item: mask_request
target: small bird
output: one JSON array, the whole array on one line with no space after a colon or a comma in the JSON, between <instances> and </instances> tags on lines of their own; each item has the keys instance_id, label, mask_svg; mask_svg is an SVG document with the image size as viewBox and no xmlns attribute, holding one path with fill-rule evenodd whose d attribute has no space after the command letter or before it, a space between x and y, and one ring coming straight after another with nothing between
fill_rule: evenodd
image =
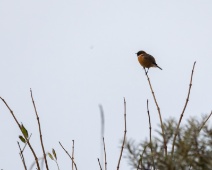
<instances>
[{"instance_id":1,"label":"small bird","mask_svg":"<svg viewBox=\"0 0 212 170\"><path fill-rule=\"evenodd\" d=\"M135 54L137 54L138 60L141 65L141 67L142 65L144 69L146 74L147 74L150 67L157 67L162 70L163 69L159 67L156 63L155 58L151 55L147 53L144 51L139 51ZM145 68L147 68L147 72L146 70Z\"/></svg>"}]
</instances>

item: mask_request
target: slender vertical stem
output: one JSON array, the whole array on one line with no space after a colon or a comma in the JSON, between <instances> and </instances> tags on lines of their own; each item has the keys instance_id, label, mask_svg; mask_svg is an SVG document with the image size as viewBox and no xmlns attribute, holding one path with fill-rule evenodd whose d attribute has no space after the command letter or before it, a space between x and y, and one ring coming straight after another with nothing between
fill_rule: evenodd
<instances>
[{"instance_id":1,"label":"slender vertical stem","mask_svg":"<svg viewBox=\"0 0 212 170\"><path fill-rule=\"evenodd\" d=\"M73 144L72 142L72 157L74 160L74 140L72 140ZM74 170L74 164L72 160L72 170Z\"/></svg>"},{"instance_id":2,"label":"slender vertical stem","mask_svg":"<svg viewBox=\"0 0 212 170\"><path fill-rule=\"evenodd\" d=\"M151 131L151 127L152 129L151 124L150 113L149 112L148 99L147 102L147 111L149 120L149 124L150 136L150 146L152 157L152 161L154 170L155 170L154 156L152 145Z\"/></svg>"},{"instance_id":3,"label":"slender vertical stem","mask_svg":"<svg viewBox=\"0 0 212 170\"><path fill-rule=\"evenodd\" d=\"M103 108L101 104L99 104L100 113L101 123L101 132L100 136L101 134L100 139L101 139L101 141L104 136L105 123L104 112ZM103 163L103 153L102 144L100 141L100 149L101 155L100 159Z\"/></svg>"},{"instance_id":4,"label":"slender vertical stem","mask_svg":"<svg viewBox=\"0 0 212 170\"><path fill-rule=\"evenodd\" d=\"M46 168L48 170L49 170L48 165L48 164L45 151L42 137L41 127L40 123L39 118L35 104L32 93L32 91L30 88L31 97L34 108L36 115L39 129L40 139L41 144L44 157Z\"/></svg>"},{"instance_id":5,"label":"slender vertical stem","mask_svg":"<svg viewBox=\"0 0 212 170\"><path fill-rule=\"evenodd\" d=\"M103 138L103 142L104 148L104 152L105 164L105 169L103 170L107 170L107 165L106 152L105 145L104 136Z\"/></svg>"},{"instance_id":6,"label":"slender vertical stem","mask_svg":"<svg viewBox=\"0 0 212 170\"><path fill-rule=\"evenodd\" d=\"M196 60L193 65L193 69L192 69L190 81L189 88L185 104L179 120L177 126L174 136L173 141L171 154L172 160L173 158L174 149L177 133L178 135L180 124L182 119L188 103L191 89L193 77L194 70L196 62Z\"/></svg>"},{"instance_id":7,"label":"slender vertical stem","mask_svg":"<svg viewBox=\"0 0 212 170\"><path fill-rule=\"evenodd\" d=\"M147 79L149 83L150 88L155 102L158 112L160 120L161 127L163 138L165 153L166 157L167 155L167 145L166 138L165 134L164 127L161 114L159 106L156 99L155 94L152 87L149 77L147 73L146 71L146 73Z\"/></svg>"},{"instance_id":8,"label":"slender vertical stem","mask_svg":"<svg viewBox=\"0 0 212 170\"><path fill-rule=\"evenodd\" d=\"M127 127L126 126L126 102L124 97L124 121L125 127L124 125L125 129L124 132L124 136L122 145L119 159L117 167L117 170L119 170L119 168L121 160L124 147L126 138Z\"/></svg>"}]
</instances>

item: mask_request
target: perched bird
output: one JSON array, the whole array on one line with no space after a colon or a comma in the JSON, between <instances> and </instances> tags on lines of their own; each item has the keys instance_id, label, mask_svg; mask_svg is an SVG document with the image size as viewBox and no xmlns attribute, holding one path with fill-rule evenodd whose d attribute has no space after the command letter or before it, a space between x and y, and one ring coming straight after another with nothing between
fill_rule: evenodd
<instances>
[{"instance_id":1,"label":"perched bird","mask_svg":"<svg viewBox=\"0 0 212 170\"><path fill-rule=\"evenodd\" d=\"M139 51L135 54L137 54L138 60L141 65L141 67L142 65L146 73L147 74L150 67L157 67L162 70L162 68L161 68L157 65L154 57L144 51ZM147 72L146 70L145 68L147 68Z\"/></svg>"}]
</instances>

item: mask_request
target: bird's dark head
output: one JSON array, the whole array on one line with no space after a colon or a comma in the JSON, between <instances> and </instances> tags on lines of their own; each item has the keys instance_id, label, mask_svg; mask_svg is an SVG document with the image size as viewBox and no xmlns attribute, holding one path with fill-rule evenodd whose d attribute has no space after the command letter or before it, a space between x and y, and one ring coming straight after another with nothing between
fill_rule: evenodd
<instances>
[{"instance_id":1,"label":"bird's dark head","mask_svg":"<svg viewBox=\"0 0 212 170\"><path fill-rule=\"evenodd\" d=\"M138 57L140 55L142 54L146 54L146 52L144 51L139 51L136 53Z\"/></svg>"}]
</instances>

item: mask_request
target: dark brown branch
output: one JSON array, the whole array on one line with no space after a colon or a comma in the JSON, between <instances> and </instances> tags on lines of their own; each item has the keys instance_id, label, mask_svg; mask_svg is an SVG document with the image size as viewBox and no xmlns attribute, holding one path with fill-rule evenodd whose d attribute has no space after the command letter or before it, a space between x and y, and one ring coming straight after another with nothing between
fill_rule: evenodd
<instances>
[{"instance_id":1,"label":"dark brown branch","mask_svg":"<svg viewBox=\"0 0 212 170\"><path fill-rule=\"evenodd\" d=\"M98 160L99 165L100 169L101 170L102 170L101 164L100 163L99 158L97 158Z\"/></svg>"},{"instance_id":2,"label":"dark brown branch","mask_svg":"<svg viewBox=\"0 0 212 170\"><path fill-rule=\"evenodd\" d=\"M40 139L41 144L44 157L46 168L48 170L49 170L48 165L47 159L46 156L43 142L41 128L39 117L37 111L33 97L32 92L32 91L30 88L31 97L34 108L36 115L39 129Z\"/></svg>"},{"instance_id":3,"label":"dark brown branch","mask_svg":"<svg viewBox=\"0 0 212 170\"><path fill-rule=\"evenodd\" d=\"M177 133L178 135L180 124L182 119L188 103L191 89L193 77L194 70L196 62L196 60L193 65L193 67L190 80L189 88L185 104L179 120L177 126L174 136L173 141L171 155L172 159L173 157L174 149Z\"/></svg>"},{"instance_id":4,"label":"dark brown branch","mask_svg":"<svg viewBox=\"0 0 212 170\"><path fill-rule=\"evenodd\" d=\"M59 143L60 145L66 153L70 158L74 164L76 170L77 170L77 167L75 162L73 158L63 146L60 141Z\"/></svg>"},{"instance_id":5,"label":"dark brown branch","mask_svg":"<svg viewBox=\"0 0 212 170\"><path fill-rule=\"evenodd\" d=\"M15 116L13 112L8 105L5 100L1 97L0 98L6 106L10 112L18 126L21 132L22 132L20 123L18 121ZM25 138L32 153L34 157L37 167L38 170L40 170L40 165L39 167L38 159L34 151L34 150L31 145L29 141L29 140L26 139L24 135L24 139Z\"/></svg>"},{"instance_id":6,"label":"dark brown branch","mask_svg":"<svg viewBox=\"0 0 212 170\"><path fill-rule=\"evenodd\" d=\"M107 170L107 165L106 152L105 145L104 136L103 138L103 142L104 148L104 152L105 164L105 169L103 170Z\"/></svg>"},{"instance_id":7,"label":"dark brown branch","mask_svg":"<svg viewBox=\"0 0 212 170\"><path fill-rule=\"evenodd\" d=\"M27 168L25 162L24 156L21 149L19 142L17 142L17 143L19 147L20 153L19 154L22 160L23 165L25 170L27 170Z\"/></svg>"},{"instance_id":8,"label":"dark brown branch","mask_svg":"<svg viewBox=\"0 0 212 170\"><path fill-rule=\"evenodd\" d=\"M147 111L149 120L149 124L150 136L150 146L152 157L152 161L154 170L155 170L154 156L152 145L151 131L152 126L151 128L151 122L149 110L148 99L147 101Z\"/></svg>"},{"instance_id":9,"label":"dark brown branch","mask_svg":"<svg viewBox=\"0 0 212 170\"><path fill-rule=\"evenodd\" d=\"M124 97L124 123L125 125L124 136L122 145L119 159L117 167L117 170L119 170L119 168L121 160L124 147L126 138L127 127L126 126L126 102Z\"/></svg>"},{"instance_id":10,"label":"dark brown branch","mask_svg":"<svg viewBox=\"0 0 212 170\"><path fill-rule=\"evenodd\" d=\"M146 72L146 76L151 90L155 103L157 108L160 120L161 127L163 138L165 153L166 157L167 155L167 145L166 138L164 130L164 127L161 114L160 111L160 109L155 96L151 83L148 75L146 71L144 72Z\"/></svg>"}]
</instances>

